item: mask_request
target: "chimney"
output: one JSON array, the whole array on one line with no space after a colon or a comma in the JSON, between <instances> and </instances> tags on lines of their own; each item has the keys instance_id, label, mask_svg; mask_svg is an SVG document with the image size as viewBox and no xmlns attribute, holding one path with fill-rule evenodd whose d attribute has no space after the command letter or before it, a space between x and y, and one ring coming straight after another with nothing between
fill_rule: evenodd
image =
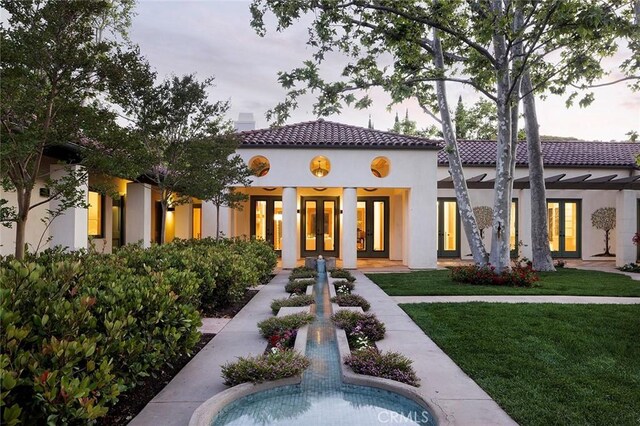
<instances>
[{"instance_id":1,"label":"chimney","mask_svg":"<svg viewBox=\"0 0 640 426\"><path fill-rule=\"evenodd\" d=\"M256 121L255 122L253 113L244 113L240 112L238 120L234 124L236 131L240 132L244 131L255 130Z\"/></svg>"}]
</instances>

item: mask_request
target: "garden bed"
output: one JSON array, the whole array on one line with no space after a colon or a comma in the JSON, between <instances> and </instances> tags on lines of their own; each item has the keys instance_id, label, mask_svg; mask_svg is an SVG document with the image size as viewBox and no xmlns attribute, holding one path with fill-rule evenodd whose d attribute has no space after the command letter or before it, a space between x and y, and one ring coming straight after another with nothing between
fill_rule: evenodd
<instances>
[{"instance_id":1,"label":"garden bed","mask_svg":"<svg viewBox=\"0 0 640 426\"><path fill-rule=\"evenodd\" d=\"M543 272L539 273L540 280L531 288L500 286L485 286L457 283L451 280L450 270L419 271L404 273L367 274L368 277L390 296L421 296L444 295L556 295L636 297L640 296L640 281L635 281L630 277L620 273L615 273L567 268L560 268L555 272Z\"/></svg>"},{"instance_id":2,"label":"garden bed","mask_svg":"<svg viewBox=\"0 0 640 426\"><path fill-rule=\"evenodd\" d=\"M120 395L118 403L110 408L107 415L98 419L97 425L126 425L177 375L184 366L194 358L197 353L205 347L215 336L215 334L202 334L201 338L194 348L191 356L185 355L177 359L169 366L159 371L155 372L155 377L152 376L147 378L135 388Z\"/></svg>"}]
</instances>

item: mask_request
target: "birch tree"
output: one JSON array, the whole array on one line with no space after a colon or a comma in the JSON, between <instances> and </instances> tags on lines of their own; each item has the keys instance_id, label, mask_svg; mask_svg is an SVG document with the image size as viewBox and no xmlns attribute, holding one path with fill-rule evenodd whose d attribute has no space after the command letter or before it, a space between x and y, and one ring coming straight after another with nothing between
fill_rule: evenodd
<instances>
[{"instance_id":1,"label":"birch tree","mask_svg":"<svg viewBox=\"0 0 640 426\"><path fill-rule=\"evenodd\" d=\"M618 12L629 3L615 0L603 2L573 0L542 2L496 0L474 1L435 1L424 4L411 1L368 1L338 2L334 1L288 2L286 7L276 0L256 0L252 3L253 25L261 35L265 30L263 17L268 10L276 15L279 31L289 27L304 14L312 14L308 44L316 49L313 58L294 70L280 73L279 81L289 91L285 100L268 113L268 117L280 123L288 118L289 110L297 105L297 98L309 92L317 93L315 112L319 115L338 113L344 104L366 109L371 103L366 91L375 85L384 88L395 103L414 96L424 109L438 112L462 222L476 263L483 264L488 260L500 271L509 267L509 219L516 143L518 109L523 73L530 69L535 85L557 91L573 82L563 78L562 69L573 70L579 76L580 61L569 62L565 68L553 69L543 59L561 48L547 49L548 45L558 45L561 34L572 43L578 43L584 33L594 39L602 24L625 23ZM445 81L469 85L495 103L497 111L497 143L491 248L489 259L481 241L469 199L447 103ZM324 82L320 70L326 56L337 49L349 58L349 64L343 68L343 80ZM561 32L554 26L568 23L574 26Z\"/></svg>"}]
</instances>

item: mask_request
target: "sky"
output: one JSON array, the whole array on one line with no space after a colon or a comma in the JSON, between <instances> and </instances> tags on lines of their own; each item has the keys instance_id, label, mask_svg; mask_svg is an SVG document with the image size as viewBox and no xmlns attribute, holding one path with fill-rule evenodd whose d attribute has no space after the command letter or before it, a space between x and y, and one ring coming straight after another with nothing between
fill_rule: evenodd
<instances>
[{"instance_id":1,"label":"sky","mask_svg":"<svg viewBox=\"0 0 640 426\"><path fill-rule=\"evenodd\" d=\"M259 37L250 26L249 1L202 0L198 1L172 0L139 0L130 31L130 39L140 46L141 51L161 78L194 73L200 78L215 77L215 86L211 92L211 101L229 99L231 103L229 118L236 120L240 112L254 113L257 129L269 126L264 114L285 98L286 91L277 82L278 71L288 71L310 59L313 51L306 43L308 30L303 20L281 33L275 32L275 25L268 26L266 37ZM573 107L566 109L564 97L554 96L536 102L541 134L592 140L627 140L625 134L632 130L640 132L640 93L633 93L624 83L594 90L596 100L588 108ZM344 108L341 114L326 117L327 120L366 127L370 116L375 129L387 130L392 127L396 111L402 117L408 109L409 118L418 122L418 128L425 128L436 123L422 111L416 102L411 100L388 108L390 98L381 90L375 89L370 92L374 104L367 110ZM455 83L448 83L447 89L450 105L453 110L460 94L467 105L474 103L480 96L471 89ZM292 112L288 123L315 120L313 112L313 94L300 99L298 108ZM327 61L325 76L332 77L345 60L337 55ZM613 69L621 57L615 57L604 63ZM617 75L613 74L605 80L615 79Z\"/></svg>"}]
</instances>

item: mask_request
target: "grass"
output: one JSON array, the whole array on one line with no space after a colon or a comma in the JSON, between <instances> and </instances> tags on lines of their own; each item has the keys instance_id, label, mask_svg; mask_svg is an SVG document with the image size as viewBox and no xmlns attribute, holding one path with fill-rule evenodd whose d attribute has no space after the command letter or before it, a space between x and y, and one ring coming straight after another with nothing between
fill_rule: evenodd
<instances>
[{"instance_id":1,"label":"grass","mask_svg":"<svg viewBox=\"0 0 640 426\"><path fill-rule=\"evenodd\" d=\"M536 282L532 288L489 286L479 286L452 282L449 270L422 271L405 273L366 274L369 278L377 284L388 294L392 296L462 295L568 295L591 296L640 296L640 281L635 281L626 275L596 271L563 268L553 272L539 273L540 281Z\"/></svg>"},{"instance_id":2,"label":"grass","mask_svg":"<svg viewBox=\"0 0 640 426\"><path fill-rule=\"evenodd\" d=\"M401 306L426 333L516 421L523 425L640 425L640 305L581 305L465 303L461 304L406 304Z\"/></svg>"}]
</instances>

